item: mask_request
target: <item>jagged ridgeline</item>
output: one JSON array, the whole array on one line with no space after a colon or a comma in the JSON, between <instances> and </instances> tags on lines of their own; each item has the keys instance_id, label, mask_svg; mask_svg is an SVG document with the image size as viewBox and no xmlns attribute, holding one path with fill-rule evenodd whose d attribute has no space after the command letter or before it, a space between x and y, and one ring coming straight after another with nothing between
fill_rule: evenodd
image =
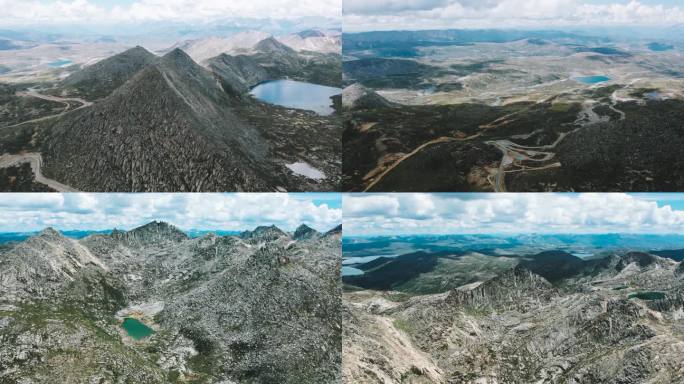
<instances>
[{"instance_id":1,"label":"jagged ridgeline","mask_svg":"<svg viewBox=\"0 0 684 384\"><path fill-rule=\"evenodd\" d=\"M233 236L207 235L193 239L172 225L162 222L153 222L133 230L91 235L77 241L49 228L24 241L0 247L0 383L94 383L334 383L340 380L341 352L341 289L339 279L341 259L341 226L322 234L304 224L291 234L274 226L262 227Z\"/></svg>"},{"instance_id":2,"label":"jagged ridgeline","mask_svg":"<svg viewBox=\"0 0 684 384\"><path fill-rule=\"evenodd\" d=\"M184 42L158 56L141 47L136 47L77 70L59 82L0 89L12 101L40 100L46 104L33 107L37 117L0 122L0 153L8 156L0 160L0 189L9 190L156 191L338 191L341 178L341 122L337 113L323 116L311 111L287 108L259 101L248 92L265 80L290 79L321 85L339 87L341 83L341 55L318 46L319 52L305 50L308 44L334 44L325 36L290 36L290 45L302 48L297 50L273 38L260 36L250 48L223 47L228 41L206 39ZM292 164L303 164L317 171L316 177L293 171ZM338 107L341 97L326 100Z\"/></svg>"},{"instance_id":3,"label":"jagged ridgeline","mask_svg":"<svg viewBox=\"0 0 684 384\"><path fill-rule=\"evenodd\" d=\"M343 382L348 383L652 383L684 383L684 362L682 358L684 306L684 269L680 251L662 251L660 256L642 252L610 253L598 257L583 259L566 252L553 250L530 255L499 255L474 252L416 252L396 257L381 257L355 266L362 274L342 277L347 286L344 295Z\"/></svg>"}]
</instances>

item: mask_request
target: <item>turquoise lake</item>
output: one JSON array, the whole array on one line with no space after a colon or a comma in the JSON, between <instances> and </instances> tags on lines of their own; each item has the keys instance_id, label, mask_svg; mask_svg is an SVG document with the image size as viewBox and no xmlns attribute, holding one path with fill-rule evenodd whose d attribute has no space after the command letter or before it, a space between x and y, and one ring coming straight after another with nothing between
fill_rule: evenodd
<instances>
[{"instance_id":1,"label":"turquoise lake","mask_svg":"<svg viewBox=\"0 0 684 384\"><path fill-rule=\"evenodd\" d=\"M574 79L578 81L585 84L595 84L605 82L611 80L609 77L605 76L588 76L584 77L578 77Z\"/></svg>"},{"instance_id":2,"label":"turquoise lake","mask_svg":"<svg viewBox=\"0 0 684 384\"><path fill-rule=\"evenodd\" d=\"M134 318L125 318L122 324L122 328L124 328L129 336L136 340L140 340L153 334L154 332L152 329L140 321Z\"/></svg>"},{"instance_id":3,"label":"turquoise lake","mask_svg":"<svg viewBox=\"0 0 684 384\"><path fill-rule=\"evenodd\" d=\"M277 80L266 82L258 85L252 89L250 93L258 99L268 103L286 107L313 111L321 115L329 115L333 113L331 96L337 95L341 93L341 89L337 88L296 81L290 80Z\"/></svg>"}]
</instances>

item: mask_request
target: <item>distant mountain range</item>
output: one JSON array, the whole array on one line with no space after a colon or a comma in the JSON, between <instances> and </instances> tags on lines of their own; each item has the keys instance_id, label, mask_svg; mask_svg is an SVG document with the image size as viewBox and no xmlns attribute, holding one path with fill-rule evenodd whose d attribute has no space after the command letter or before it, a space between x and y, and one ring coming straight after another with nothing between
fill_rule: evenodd
<instances>
[{"instance_id":1,"label":"distant mountain range","mask_svg":"<svg viewBox=\"0 0 684 384\"><path fill-rule=\"evenodd\" d=\"M304 51L324 53L341 53L341 34L336 31L313 29L278 37L274 37L268 33L260 31L245 31L226 37L210 37L184 41L177 43L170 48L160 52L163 54L178 47L189 54L196 62L201 63L208 59L225 53L230 55L247 54L263 51L263 42L275 40L296 51L304 52ZM262 47L258 46L261 42Z\"/></svg>"}]
</instances>

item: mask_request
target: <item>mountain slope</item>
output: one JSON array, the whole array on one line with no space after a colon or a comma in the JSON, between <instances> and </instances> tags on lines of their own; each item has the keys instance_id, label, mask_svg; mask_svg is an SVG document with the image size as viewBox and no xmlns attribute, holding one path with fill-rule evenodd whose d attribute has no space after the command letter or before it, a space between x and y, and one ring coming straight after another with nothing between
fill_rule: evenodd
<instances>
[{"instance_id":1,"label":"mountain slope","mask_svg":"<svg viewBox=\"0 0 684 384\"><path fill-rule=\"evenodd\" d=\"M269 75L267 71L251 58L245 55L231 56L226 54L222 54L207 60L207 66L220 80L225 90L234 94L239 95L247 93L252 86L269 79Z\"/></svg>"},{"instance_id":2,"label":"mountain slope","mask_svg":"<svg viewBox=\"0 0 684 384\"><path fill-rule=\"evenodd\" d=\"M45 162L45 173L81 190L178 191L216 190L227 191L254 190L269 190L269 181L264 172L268 147L258 131L239 119L231 108L232 101L211 74L195 63L182 51L177 49L167 54L157 63L143 69L105 100L91 107L66 116L55 125L44 142L42 151Z\"/></svg>"},{"instance_id":3,"label":"mountain slope","mask_svg":"<svg viewBox=\"0 0 684 384\"><path fill-rule=\"evenodd\" d=\"M190 238L169 223L153 222L132 230L92 235L78 241L65 238L54 230L47 230L0 254L0 274L4 288L0 294L0 363L4 367L0 381L50 383L57 378L71 382L114 382L118 380L149 383L273 383L339 382L341 334L339 267L341 262L341 240L331 237L296 242L278 227L259 227L244 237L207 235L200 238ZM122 321L135 318L153 331L148 336L136 340L122 328ZM46 272L29 281L22 278L4 279L16 275L17 265Z\"/></svg>"},{"instance_id":4,"label":"mountain slope","mask_svg":"<svg viewBox=\"0 0 684 384\"><path fill-rule=\"evenodd\" d=\"M153 54L141 47L137 46L118 54L100 61L72 74L62 81L60 85L68 90L74 90L88 100L93 100L103 98L107 96L113 91L127 81L136 73L145 67L155 62L158 58Z\"/></svg>"},{"instance_id":5,"label":"mountain slope","mask_svg":"<svg viewBox=\"0 0 684 384\"><path fill-rule=\"evenodd\" d=\"M470 284L438 294L409 296L389 291L353 291L344 294L344 344L343 383L400 382L431 383L482 383L486 382L537 383L666 383L684 381L684 370L679 353L684 335L678 324L682 312L684 286L679 274L682 264L642 252L608 256L599 262L592 260L580 264L569 255L555 250L526 258L525 267L517 266L491 279ZM555 285L526 268L543 262L546 255L549 263L537 269L557 280Z\"/></svg>"},{"instance_id":6,"label":"mountain slope","mask_svg":"<svg viewBox=\"0 0 684 384\"><path fill-rule=\"evenodd\" d=\"M248 52L259 42L270 37L268 33L257 31L244 31L228 37L211 37L180 42L171 47L167 52L171 51L174 49L180 49L184 51L197 62L201 63L210 58L223 54L236 54L244 52Z\"/></svg>"}]
</instances>

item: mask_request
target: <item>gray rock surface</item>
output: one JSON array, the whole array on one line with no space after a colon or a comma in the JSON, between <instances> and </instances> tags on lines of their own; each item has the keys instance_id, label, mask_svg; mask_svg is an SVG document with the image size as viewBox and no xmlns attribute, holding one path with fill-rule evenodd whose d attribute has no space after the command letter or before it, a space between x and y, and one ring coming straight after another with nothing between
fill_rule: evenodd
<instances>
[{"instance_id":1,"label":"gray rock surface","mask_svg":"<svg viewBox=\"0 0 684 384\"><path fill-rule=\"evenodd\" d=\"M211 234L198 238L190 238L169 223L153 222L134 230L92 235L77 241L50 229L0 252L0 271L2 290L0 296L0 383L127 383L334 383L340 380L341 350L341 295L339 279L341 260L341 241L338 235L298 241L276 227L262 227L239 236L218 236ZM128 335L120 323L126 318L136 318L155 332L150 336L137 340Z\"/></svg>"},{"instance_id":2,"label":"gray rock surface","mask_svg":"<svg viewBox=\"0 0 684 384\"><path fill-rule=\"evenodd\" d=\"M681 263L644 253L628 253L623 255L612 255L599 262L588 262L569 276L565 275L553 284L541 276L519 265L492 279L436 294L410 296L390 291L351 291L344 294L343 382L348 383L594 383L684 383L684 361L681 357L684 347L684 279L676 272L682 268ZM538 269L553 276L547 267ZM549 261L557 266L560 259Z\"/></svg>"}]
</instances>

